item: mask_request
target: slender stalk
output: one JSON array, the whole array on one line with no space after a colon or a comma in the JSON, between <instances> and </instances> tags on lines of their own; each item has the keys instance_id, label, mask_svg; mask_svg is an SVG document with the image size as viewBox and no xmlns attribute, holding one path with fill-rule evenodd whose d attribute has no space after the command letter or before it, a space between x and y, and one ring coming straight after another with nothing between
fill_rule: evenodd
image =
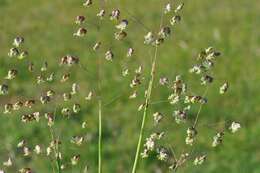
<instances>
[{"instance_id":1,"label":"slender stalk","mask_svg":"<svg viewBox=\"0 0 260 173\"><path fill-rule=\"evenodd\" d=\"M59 156L59 146L58 142L55 146L54 144L54 155L55 161L57 172L58 173L62 173L61 166L61 160ZM56 140L55 139L54 129L50 126L48 126L49 128L50 133L52 141ZM57 109L57 105L55 106L54 117L56 116ZM54 171L54 168L53 169Z\"/></svg>"},{"instance_id":2,"label":"slender stalk","mask_svg":"<svg viewBox=\"0 0 260 173\"><path fill-rule=\"evenodd\" d=\"M204 104L200 104L199 110L198 111L194 122L193 127L194 128L197 126L199 118L199 116L201 112L203 105ZM208 91L208 85L207 87L204 93L203 92L203 97L205 97Z\"/></svg>"},{"instance_id":3,"label":"slender stalk","mask_svg":"<svg viewBox=\"0 0 260 173\"><path fill-rule=\"evenodd\" d=\"M101 88L101 66L102 64L101 57L98 57L97 63L98 65L98 90L99 94L98 107L98 118L99 123L98 128L99 128L98 141L98 173L102 173L102 105ZM105 7L105 0L100 0L100 5L102 8L103 10ZM102 26L101 20L97 29L99 33L100 32L101 24Z\"/></svg>"},{"instance_id":4,"label":"slender stalk","mask_svg":"<svg viewBox=\"0 0 260 173\"><path fill-rule=\"evenodd\" d=\"M59 155L59 146L58 146L59 144L55 145L54 146L54 156L56 165L57 173L62 173L61 166L61 161ZM52 140L53 141L55 140L54 135L54 133L52 127L49 127L50 132Z\"/></svg>"},{"instance_id":5,"label":"slender stalk","mask_svg":"<svg viewBox=\"0 0 260 173\"><path fill-rule=\"evenodd\" d=\"M102 102L100 98L99 101L99 114L98 112L99 116L99 130L98 145L98 173L101 173L102 171Z\"/></svg>"},{"instance_id":6,"label":"slender stalk","mask_svg":"<svg viewBox=\"0 0 260 173\"><path fill-rule=\"evenodd\" d=\"M61 162L59 156L57 156L56 159L57 173L61 173L62 172L61 169Z\"/></svg>"},{"instance_id":7,"label":"slender stalk","mask_svg":"<svg viewBox=\"0 0 260 173\"><path fill-rule=\"evenodd\" d=\"M156 45L155 50L154 58L152 62L151 74L146 96L145 101L145 105L142 119L141 128L139 133L139 137L136 150L135 158L134 163L132 169L132 173L136 173L137 167L139 160L141 147L143 139L145 125L147 117L148 111L148 105L149 107L151 97L154 80L155 77L156 63L158 51L158 45ZM164 12L162 11L160 24L160 28L162 27L163 23L163 18Z\"/></svg>"},{"instance_id":8,"label":"slender stalk","mask_svg":"<svg viewBox=\"0 0 260 173\"><path fill-rule=\"evenodd\" d=\"M155 75L156 62L157 56L158 48L156 45L155 53L152 65L151 73L151 77L149 83L149 84L145 101L145 105L143 115L141 127L139 135L139 137L136 151L135 158L132 170L132 173L136 173L137 166L138 164L140 152L143 139L144 130L148 112L148 107L150 102L152 91Z\"/></svg>"}]
</instances>

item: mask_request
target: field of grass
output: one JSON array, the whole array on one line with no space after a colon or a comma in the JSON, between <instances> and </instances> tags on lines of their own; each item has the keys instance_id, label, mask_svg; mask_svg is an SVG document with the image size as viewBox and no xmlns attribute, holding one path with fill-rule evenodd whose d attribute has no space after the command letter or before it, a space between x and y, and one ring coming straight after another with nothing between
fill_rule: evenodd
<instances>
[{"instance_id":1,"label":"field of grass","mask_svg":"<svg viewBox=\"0 0 260 173\"><path fill-rule=\"evenodd\" d=\"M81 153L81 160L79 166L74 168L65 170L66 173L75 173L82 172L83 168L88 164L90 173L97 171L98 115L97 100L85 101L83 96L87 95L89 91L96 91L98 86L98 59L91 50L91 46L98 40L102 40L107 48L116 50L114 62L101 61L101 94L104 105L103 112L103 173L125 173L130 172L135 153L142 113L137 111L138 106L144 102L143 93L135 100L128 100L130 93L129 83L131 77L123 78L121 74L122 68L127 67L133 70L142 64L146 78L149 75L154 48L143 45L143 36L147 33L147 29L158 30L162 8L166 1L152 0L107 0L106 9L119 8L122 12L122 16L129 19L129 36L124 42L114 41L114 24L109 21L104 21L104 25L98 32L95 25L97 22L95 17L99 4L94 4L94 8L82 8L82 0L0 0L0 83L4 83L4 78L10 68L17 68L20 76L8 83L10 88L10 94L6 96L0 96L1 112L5 103L11 102L19 99L40 97L41 93L51 87L57 92L61 93L69 90L72 83L76 82L80 83L80 95L71 101L81 103L82 109L80 114L69 119L58 117L54 130L56 135L60 137L63 142L61 150L64 155L64 160L69 160L73 154ZM199 95L205 91L200 87L199 80L187 71L194 64L196 55L204 48L212 46L221 51L222 55L214 69L215 81L209 89L208 96L209 103L202 110L200 118L198 144L195 148L196 152L207 151L208 158L204 165L196 167L190 162L178 171L182 173L260 173L260 125L260 108L259 104L260 98L259 90L260 86L260 3L256 0L247 1L243 0L202 0L190 1L184 0L185 6L182 12L183 19L169 40L158 51L158 59L154 92L151 101L156 102L167 99L168 92L158 85L158 81L161 76L167 76L172 80L179 73ZM33 144L48 144L51 139L50 132L45 122L25 124L20 122L19 113L7 115L0 113L0 164L7 159L9 155L17 157L13 168L8 169L6 173L12 173L19 168L29 166L38 173L52 172L53 162L45 156L28 158L21 157L16 149L17 142L23 138ZM167 103L159 103L153 105L149 113L145 134L148 135L155 130L166 130L167 136L166 142L173 147L177 154L186 148L184 141L188 125L181 126L176 124L172 115L175 108ZM49 62L49 72L55 72L59 76L66 72L71 72L71 79L66 85L56 81L51 84L37 85L35 79L40 73L40 69L45 60ZM227 134L221 147L215 149L211 147L212 138L218 129L223 128L223 122L232 120L241 122L242 128L236 135ZM18 35L25 37L25 46L29 52L28 60L20 61L12 59L6 56L14 39ZM89 32L85 39L74 39L73 34L77 28L74 21L76 15L85 15ZM153 159L140 161L138 173L160 173L160 168L164 166ZM66 54L70 54L80 57L81 66L68 68L58 66L60 58ZM70 137L76 134L86 134L88 139L87 143L77 148L70 144ZM160 127L154 127L151 114L156 111L163 112L167 117ZM63 103L58 100L46 106L35 108L41 111L53 111L57 108L58 114ZM219 95L219 87L226 79L230 84L230 89L225 96ZM126 60L126 50L130 45L137 49L131 60ZM35 73L29 73L26 69L29 61L35 62ZM82 131L81 126L82 121L88 121L88 127ZM199 108L195 107L190 116L193 118ZM148 81L140 89L141 94L147 86ZM99 56L105 56L102 51Z\"/></svg>"}]
</instances>

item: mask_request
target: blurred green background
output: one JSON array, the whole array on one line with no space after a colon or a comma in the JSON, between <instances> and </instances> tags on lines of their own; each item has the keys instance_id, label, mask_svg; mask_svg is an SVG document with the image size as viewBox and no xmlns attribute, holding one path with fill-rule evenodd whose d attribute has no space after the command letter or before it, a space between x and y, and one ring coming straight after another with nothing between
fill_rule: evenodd
<instances>
[{"instance_id":1,"label":"blurred green background","mask_svg":"<svg viewBox=\"0 0 260 173\"><path fill-rule=\"evenodd\" d=\"M55 126L55 135L59 136L63 142L62 149L64 156L64 161L68 161L72 155L80 153L82 157L79 166L67 169L63 172L81 172L85 166L89 164L89 173L97 172L97 134L98 130L97 99L86 102L84 98L90 90L96 92L97 86L98 57L102 59L101 77L102 99L104 104L103 113L104 142L103 147L103 168L105 173L109 172L124 173L130 171L134 156L141 118L141 113L137 111L137 106L144 102L143 93L146 86L154 48L143 45L143 36L148 32L137 20L142 22L147 28L157 31L159 26L161 10L167 1L151 0L108 0L104 7L110 12L114 8L121 8L122 18L129 18L128 38L122 42L114 40L114 23L106 19L102 23L99 31L95 25L100 25L96 17L99 7L99 3L95 2L92 8L82 8L82 0L0 0L0 69L1 83L8 83L11 93L7 96L0 96L0 102L2 106L6 103L27 98L37 98L46 90L52 88L58 93L69 91L72 83L76 82L80 84L80 93L67 103L57 100L43 107L38 106L34 109L42 112L53 111L58 107L58 114L62 105L70 105L76 102L81 104L82 110L80 114L68 119L59 117ZM157 84L160 76L168 76L172 81L177 74L182 74L189 87L198 94L202 94L205 88L201 87L198 78L188 73L188 69L195 63L194 59L201 49L212 46L221 51L223 55L214 69L215 81L210 88L208 96L209 102L202 110L199 127L198 144L194 148L195 153L207 152L208 159L202 166L194 167L190 161L178 172L209 173L260 173L260 156L259 141L260 129L259 107L260 96L259 92L260 84L260 32L260 3L256 0L247 1L243 0L198 0L194 1L185 1L185 9L181 12L183 20L173 32L171 38L159 49L155 87L151 102L166 99L169 91ZM28 110L22 112L0 116L0 162L4 161L10 156L15 159L13 168L8 168L6 172L11 173L22 167L31 167L38 173L52 172L53 162L45 156L27 158L23 158L16 148L17 142L25 138L30 146L37 144L47 145L50 141L50 133L45 121L38 123L25 124L20 122L20 115ZM175 108L167 103L152 105L146 131L146 136L155 131L165 131L167 135L165 142L173 147L176 153L188 149L184 142L187 128L189 124L177 125L171 115ZM241 122L243 128L236 135L226 134L222 147L215 149L210 148L213 135L224 126L222 122L232 120ZM126 78L122 77L121 72L123 68L129 68L131 73L140 65L144 67L145 81L138 91L139 95L135 101L127 99L131 93L129 83L133 75L132 73ZM68 83L61 84L58 80L50 84L37 85L35 80L44 61L50 62L48 72L55 72L58 79L64 72L71 72L72 77ZM29 56L26 60L20 61L9 58L7 54L12 45L12 40L18 35L25 37L26 41L24 46L29 52ZM165 172L164 165L152 159L140 161L138 173L150 172L155 173ZM74 39L73 34L78 27L73 23L76 15L86 15L86 25L89 31L88 35L82 39ZM59 66L59 58L67 54L71 54L80 57L81 66L68 68ZM71 144L70 140L72 135L86 135L88 140L85 144L78 148ZM159 127L154 127L151 114L155 111L159 111L165 114L166 118ZM9 68L16 68L20 71L17 79L6 82L4 78ZM226 79L230 84L230 90L226 95L220 96L218 92L219 87ZM115 58L112 63L104 60L104 52L110 48L115 52ZM98 55L90 49L97 40L101 40L104 44ZM136 49L135 55L130 59L126 59L126 49L131 46ZM35 70L32 74L26 70L29 60L35 64ZM87 129L81 129L82 121L88 121ZM191 120L199 108L195 107L190 114ZM169 22L165 17L164 24Z\"/></svg>"}]
</instances>

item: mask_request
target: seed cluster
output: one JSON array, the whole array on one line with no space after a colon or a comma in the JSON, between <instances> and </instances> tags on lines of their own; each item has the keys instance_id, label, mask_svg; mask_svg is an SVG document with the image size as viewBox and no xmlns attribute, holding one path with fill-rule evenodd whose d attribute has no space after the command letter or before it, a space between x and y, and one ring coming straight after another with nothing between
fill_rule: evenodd
<instances>
[{"instance_id":1,"label":"seed cluster","mask_svg":"<svg viewBox=\"0 0 260 173\"><path fill-rule=\"evenodd\" d=\"M206 86L204 94L198 95L193 93L195 93L189 85L185 81L181 75L177 75L174 80L172 80L164 76L159 79L159 85L163 86L170 90L170 93L168 97L168 102L174 107L173 116L177 124L189 123L193 121L192 125L186 130L185 144L189 146L194 146L196 139L200 133L196 128L198 123L199 115L203 106L207 104L208 100L206 96L209 85L215 81L213 75L213 68L220 57L221 53L212 47L208 47L199 53L196 59L196 63L189 71L190 73L200 77L200 83L202 86ZM167 143L158 142L162 137L168 135L164 133L153 133L146 139L141 156L144 158L153 157L155 152L159 161L162 161L168 165L169 169L176 171L179 167L189 160L194 159L193 163L196 166L203 164L207 158L207 154L197 154L193 157L192 152L186 152L185 149L178 157L171 152L171 148L169 148ZM172 27L175 27L181 20L181 12L184 6L184 3L178 4L174 10L172 3L167 3L164 9L164 15L170 16L170 26L162 26L157 35L150 31L144 37L144 44L155 46L161 45L165 40L171 36L172 32ZM224 129L213 137L212 147L216 147L222 143L224 135ZM153 114L154 125L158 126L162 123L165 116L159 110ZM233 133L237 132L241 125L234 121L227 130ZM229 87L228 81L226 82L219 88L219 93L223 94L227 92ZM141 84L139 79L136 75L130 86L132 87ZM199 106L199 110L195 117L192 116L193 110ZM138 109L140 112L147 104L141 104ZM130 98L136 98L136 89Z\"/></svg>"},{"instance_id":2,"label":"seed cluster","mask_svg":"<svg viewBox=\"0 0 260 173\"><path fill-rule=\"evenodd\" d=\"M19 156L29 159L33 158L37 156L43 158L47 156L50 160L55 160L61 170L72 168L80 164L82 156L77 152L69 156L61 150L62 145L67 142L73 147L81 147L88 142L88 137L85 131L88 127L88 121L80 122L82 132L72 135L67 141L63 141L53 132L57 121L72 119L81 113L85 106L78 103L82 97L86 103L100 99L101 97L95 89L84 94L84 88L80 85L78 81L73 81L73 68L82 68L82 58L69 54L59 57L57 68L60 74L51 70L46 60L38 69L33 62L29 62L27 71L32 75L39 93L33 98L20 98L16 100L12 99L7 103L4 104L3 113L7 115L14 113L19 114L19 118L23 125L44 123L50 129L51 137L47 144L42 143L36 144L25 139L20 139L17 145ZM170 105L173 110L170 118L180 127L181 125L188 124L183 140L184 144L184 151L177 156L165 141L168 134L163 130L158 131L164 121L169 118L163 111L154 111L152 116L154 125L156 132L153 131L145 140L141 154L141 158L147 158L155 156L162 163L166 164L169 169L175 171L189 160L193 159L193 165L198 166L204 163L207 157L206 153L199 153L194 156L188 147L194 146L200 133L198 127L198 121L201 108L209 102L205 92L204 94L196 94L188 84L182 75L177 75L172 79L165 76L159 78L158 86L167 90L168 94L163 103ZM157 32L150 30L142 36L144 39L143 45L157 48L171 38L176 28L182 19L181 14L184 7L184 3L178 4L166 3L162 13L169 19L166 24L163 20ZM220 57L221 53L210 47L201 51L196 58L196 63L188 71L195 76L199 76L199 83L206 91L210 85L216 81L213 74L213 68ZM111 36L115 42L124 41L128 36L130 28L129 26L130 22L119 9L113 8L110 12L106 9L99 9L98 13L93 17L99 22L107 19L113 26L114 32ZM142 88L147 82L147 77L145 73L142 65L137 65L134 69L122 68L122 76L126 79L130 78L127 84L131 92L127 93L127 98L132 100L142 94ZM98 58L101 53L102 60L109 65L118 59L117 50L111 47L104 41L95 40L91 46L91 50ZM74 23L77 28L72 35L77 39L87 39L89 33L93 32L92 27L86 27L89 23L89 18L83 15L77 15ZM29 54L23 47L25 39L19 36L14 39L12 47L8 53L9 57L25 61ZM5 82L0 85L0 95L8 96L13 89L9 83L14 81L18 78L20 74L16 68L10 68L4 78ZM216 131L216 135L211 138L212 141L211 146L216 147L223 143L224 131L228 130L232 133L236 133L241 127L240 123L236 122L232 122L227 129L221 129ZM134 59L137 47L129 45L124 51L124 55L127 60ZM3 163L4 168L15 167L15 157L10 155ZM145 111L152 106L150 99L148 99L137 107L137 111ZM218 92L222 95L228 92L229 86L227 81L222 82ZM91 8L96 1L88 0L83 1L83 7L87 8ZM69 89L59 91L59 90L52 86L53 82L63 87L69 85ZM33 173L32 169L27 167L17 169L21 173ZM154 86L150 86L143 94L146 99L151 92ZM200 108L196 116L193 115L194 111L199 106ZM156 72L152 70L152 76ZM44 108L39 110L39 106ZM49 87L47 90L45 84ZM51 111L54 106L55 110Z\"/></svg>"}]
</instances>

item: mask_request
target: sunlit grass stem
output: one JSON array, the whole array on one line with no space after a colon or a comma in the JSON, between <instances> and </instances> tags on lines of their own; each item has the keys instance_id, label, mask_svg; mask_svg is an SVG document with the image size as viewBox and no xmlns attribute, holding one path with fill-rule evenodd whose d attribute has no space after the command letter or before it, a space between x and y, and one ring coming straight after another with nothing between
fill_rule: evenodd
<instances>
[{"instance_id":1,"label":"sunlit grass stem","mask_svg":"<svg viewBox=\"0 0 260 173\"><path fill-rule=\"evenodd\" d=\"M98 107L99 111L99 130L98 145L98 173L101 173L102 171L102 102L100 98L99 101L99 109Z\"/></svg>"},{"instance_id":2,"label":"sunlit grass stem","mask_svg":"<svg viewBox=\"0 0 260 173\"><path fill-rule=\"evenodd\" d=\"M138 162L139 160L141 147L143 139L144 130L147 117L148 111L148 107L150 102L152 91L155 75L156 62L157 56L158 48L156 45L155 52L155 53L152 65L150 81L149 82L147 93L145 101L145 105L142 120L141 127L139 135L139 137L136 150L135 158L132 170L132 173L136 173Z\"/></svg>"}]
</instances>

